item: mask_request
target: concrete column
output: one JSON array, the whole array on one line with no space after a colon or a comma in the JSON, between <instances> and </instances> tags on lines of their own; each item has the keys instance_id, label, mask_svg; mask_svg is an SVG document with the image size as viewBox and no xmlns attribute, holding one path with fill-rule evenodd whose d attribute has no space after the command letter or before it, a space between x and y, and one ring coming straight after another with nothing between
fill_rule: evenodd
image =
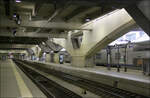
<instances>
[{"instance_id":1,"label":"concrete column","mask_svg":"<svg viewBox=\"0 0 150 98\"><path fill-rule=\"evenodd\" d=\"M60 64L59 63L59 54L58 53L54 53L54 63Z\"/></svg>"},{"instance_id":2,"label":"concrete column","mask_svg":"<svg viewBox=\"0 0 150 98\"><path fill-rule=\"evenodd\" d=\"M39 58L40 52L42 51L41 48L36 45L36 46L33 47L29 50L32 52L33 52L35 57L38 58Z\"/></svg>"},{"instance_id":3,"label":"concrete column","mask_svg":"<svg viewBox=\"0 0 150 98\"><path fill-rule=\"evenodd\" d=\"M50 62L51 59L50 54L49 52L47 55L46 53L46 62Z\"/></svg>"},{"instance_id":4,"label":"concrete column","mask_svg":"<svg viewBox=\"0 0 150 98\"><path fill-rule=\"evenodd\" d=\"M72 56L71 65L77 67L93 67L94 65L94 61L93 57L89 58L87 58L84 56Z\"/></svg>"},{"instance_id":5,"label":"concrete column","mask_svg":"<svg viewBox=\"0 0 150 98\"><path fill-rule=\"evenodd\" d=\"M54 63L54 53L50 53L50 62Z\"/></svg>"},{"instance_id":6,"label":"concrete column","mask_svg":"<svg viewBox=\"0 0 150 98\"><path fill-rule=\"evenodd\" d=\"M41 56L42 58L43 52L43 51L40 51L38 56L40 60Z\"/></svg>"}]
</instances>

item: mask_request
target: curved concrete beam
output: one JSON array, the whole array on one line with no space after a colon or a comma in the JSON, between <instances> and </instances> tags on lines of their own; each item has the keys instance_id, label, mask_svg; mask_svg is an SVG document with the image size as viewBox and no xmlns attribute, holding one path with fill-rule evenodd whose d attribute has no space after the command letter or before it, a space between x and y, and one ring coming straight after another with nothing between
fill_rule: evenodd
<instances>
[{"instance_id":1,"label":"curved concrete beam","mask_svg":"<svg viewBox=\"0 0 150 98\"><path fill-rule=\"evenodd\" d=\"M136 24L135 22L125 10L126 9L122 9L110 13L94 20L86 24L82 25L82 28L87 29L92 29L92 31L83 31L83 39L81 44L81 48L79 49L73 49L71 41L71 39L72 31L68 32L68 37L65 39L59 38L61 39L54 39L54 43L55 41L58 45L59 44L69 51L73 55L78 55L80 54L85 55L91 51L91 49L95 47L99 43L103 40L107 38L111 39L111 41L108 41L110 42L114 40L122 35L126 33L130 30L136 26ZM108 42L106 43L107 45L108 43ZM104 46L106 45L101 45Z\"/></svg>"},{"instance_id":2,"label":"curved concrete beam","mask_svg":"<svg viewBox=\"0 0 150 98\"><path fill-rule=\"evenodd\" d=\"M138 26L136 25L134 20L132 20L127 23L123 25L117 29L112 32L110 32L112 33L106 36L93 47L86 53L86 56L89 57L93 56L95 54L110 43L123 35L128 32L132 30L131 29L135 28Z\"/></svg>"},{"instance_id":3,"label":"curved concrete beam","mask_svg":"<svg viewBox=\"0 0 150 98\"><path fill-rule=\"evenodd\" d=\"M87 25L83 28L92 28L92 32L84 32L83 38L83 42L81 44L81 49L83 52L83 54L89 57L90 56L94 53L98 51L119 37L126 33L134 27L136 23L135 22L132 18L126 11L125 9L120 9L122 10L117 10L108 14L93 21L92 22L91 24Z\"/></svg>"},{"instance_id":4,"label":"curved concrete beam","mask_svg":"<svg viewBox=\"0 0 150 98\"><path fill-rule=\"evenodd\" d=\"M77 49L74 49L71 42L71 36L72 32L69 32L68 34L68 38L66 39L54 39L54 42L61 45L62 46L70 53L72 57L74 57L79 58L74 60L78 60L74 62L79 62L80 59L82 63L81 65L82 67L82 64L86 64L85 62L87 58L91 57L93 55L98 51L107 45L111 42L118 38L119 37L123 35L129 31L133 28L137 27L136 23L135 22L132 18L126 11L125 9L119 9L121 10L116 10L103 16L96 19L88 23L81 26L81 28L86 29L92 29L92 31L83 31L83 35L82 40L81 47ZM79 63L78 65L80 65Z\"/></svg>"},{"instance_id":5,"label":"curved concrete beam","mask_svg":"<svg viewBox=\"0 0 150 98\"><path fill-rule=\"evenodd\" d=\"M50 49L56 52L60 51L62 48L59 44L56 44L49 40L48 39L45 43Z\"/></svg>"}]
</instances>

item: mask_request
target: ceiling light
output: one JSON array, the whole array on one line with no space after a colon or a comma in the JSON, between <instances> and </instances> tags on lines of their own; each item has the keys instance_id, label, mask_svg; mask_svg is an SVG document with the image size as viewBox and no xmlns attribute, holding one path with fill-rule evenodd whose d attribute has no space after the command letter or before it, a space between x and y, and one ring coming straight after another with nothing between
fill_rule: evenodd
<instances>
[{"instance_id":1,"label":"ceiling light","mask_svg":"<svg viewBox=\"0 0 150 98\"><path fill-rule=\"evenodd\" d=\"M16 0L17 3L20 3L22 1L20 0Z\"/></svg>"},{"instance_id":2,"label":"ceiling light","mask_svg":"<svg viewBox=\"0 0 150 98\"><path fill-rule=\"evenodd\" d=\"M17 24L20 25L21 23L21 21L19 20L17 20Z\"/></svg>"},{"instance_id":3,"label":"ceiling light","mask_svg":"<svg viewBox=\"0 0 150 98\"><path fill-rule=\"evenodd\" d=\"M86 18L85 21L88 22L92 19L89 18Z\"/></svg>"},{"instance_id":4,"label":"ceiling light","mask_svg":"<svg viewBox=\"0 0 150 98\"><path fill-rule=\"evenodd\" d=\"M16 13L15 14L14 12L13 17L16 18Z\"/></svg>"},{"instance_id":5,"label":"ceiling light","mask_svg":"<svg viewBox=\"0 0 150 98\"><path fill-rule=\"evenodd\" d=\"M13 30L13 36L16 36L17 31L15 30Z\"/></svg>"}]
</instances>

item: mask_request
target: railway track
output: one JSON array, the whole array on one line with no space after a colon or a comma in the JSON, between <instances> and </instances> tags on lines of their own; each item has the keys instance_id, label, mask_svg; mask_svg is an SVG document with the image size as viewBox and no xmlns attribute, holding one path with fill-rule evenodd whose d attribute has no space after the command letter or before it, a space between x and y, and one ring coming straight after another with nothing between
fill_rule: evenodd
<instances>
[{"instance_id":1,"label":"railway track","mask_svg":"<svg viewBox=\"0 0 150 98\"><path fill-rule=\"evenodd\" d=\"M53 70L39 66L35 66L32 64L28 62L22 62L22 61L20 62L27 64L25 65L31 66L37 69L38 70L39 68L41 72L42 71L49 74L53 75L63 80L73 84L82 88L88 91L95 93L97 95L101 96L103 98L148 98L148 97L141 95L131 92L120 89L116 87L114 87L100 83L86 79L81 78L74 76L73 76L69 74L64 73L59 71ZM68 97L66 98L70 98L72 97Z\"/></svg>"},{"instance_id":2,"label":"railway track","mask_svg":"<svg viewBox=\"0 0 150 98\"><path fill-rule=\"evenodd\" d=\"M67 89L63 87L51 80L45 77L31 69L28 69L30 68L24 66L20 63L15 61L16 65L32 80L41 90L47 97L48 98L82 98L82 97Z\"/></svg>"}]
</instances>

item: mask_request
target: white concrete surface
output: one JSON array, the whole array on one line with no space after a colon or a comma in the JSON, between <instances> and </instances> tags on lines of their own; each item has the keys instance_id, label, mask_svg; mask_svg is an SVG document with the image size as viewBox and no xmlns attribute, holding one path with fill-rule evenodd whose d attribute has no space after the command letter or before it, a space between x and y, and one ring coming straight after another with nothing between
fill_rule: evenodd
<instances>
[{"instance_id":1,"label":"white concrete surface","mask_svg":"<svg viewBox=\"0 0 150 98\"><path fill-rule=\"evenodd\" d=\"M13 98L11 97L18 98L33 97L39 97L46 98L46 97L39 89L19 68L14 64L12 60L8 59L10 60L2 61L0 61L0 98Z\"/></svg>"}]
</instances>

